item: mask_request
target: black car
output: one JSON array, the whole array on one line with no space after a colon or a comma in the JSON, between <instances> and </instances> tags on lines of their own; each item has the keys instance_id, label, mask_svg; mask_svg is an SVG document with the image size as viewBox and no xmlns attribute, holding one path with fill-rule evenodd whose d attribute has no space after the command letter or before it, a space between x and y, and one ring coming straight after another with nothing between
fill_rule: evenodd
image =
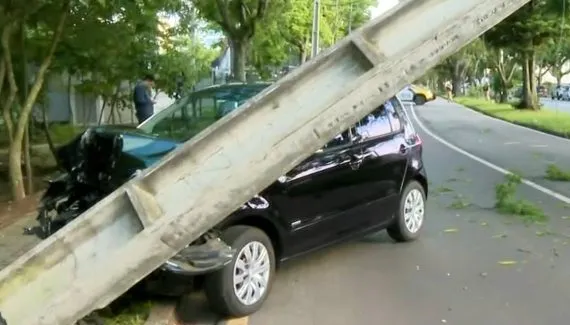
<instances>
[{"instance_id":1,"label":"black car","mask_svg":"<svg viewBox=\"0 0 570 325\"><path fill-rule=\"evenodd\" d=\"M422 144L398 99L394 97L377 108L358 123L336 137L292 170L250 200L215 227L188 246L145 280L147 288L165 289L165 283L175 280L176 288L184 288L180 284L201 283L214 309L225 315L240 316L252 313L259 309L269 293L275 271L281 262L338 242L386 229L395 241L410 241L416 239L423 226L428 185L422 158ZM91 128L58 151L58 160L67 173L52 181L42 200L38 217L40 235L49 236L118 187L212 123L234 109L269 85L265 83L251 84L232 84L213 86L189 94L133 129L106 127Z\"/></svg>"}]
</instances>

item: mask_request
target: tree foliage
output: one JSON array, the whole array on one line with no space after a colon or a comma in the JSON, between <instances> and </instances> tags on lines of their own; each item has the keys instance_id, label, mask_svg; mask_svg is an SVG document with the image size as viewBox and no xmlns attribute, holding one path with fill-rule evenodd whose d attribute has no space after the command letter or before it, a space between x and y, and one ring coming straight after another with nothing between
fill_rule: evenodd
<instances>
[{"instance_id":1,"label":"tree foliage","mask_svg":"<svg viewBox=\"0 0 570 325\"><path fill-rule=\"evenodd\" d=\"M21 166L29 120L36 102L41 99L44 80L52 73L66 73L70 76L80 76L83 81L78 87L78 91L86 91L103 98L103 102L114 105L118 102L128 103L131 95L121 87L125 82L134 81L148 71L158 71L167 81L159 83L167 92L172 93L174 76L183 73L187 76L187 85L197 82L198 77L206 75L213 54L198 42L180 42L177 37L196 27L196 13L186 0L133 1L129 0L33 0L27 1L1 0L0 5L0 19L2 46L0 65L0 101L3 125L9 144L9 173L12 195L17 201L25 196ZM167 28L163 22L165 17L171 17L174 13L180 24L175 28Z\"/></svg>"},{"instance_id":2,"label":"tree foliage","mask_svg":"<svg viewBox=\"0 0 570 325\"><path fill-rule=\"evenodd\" d=\"M258 24L265 18L268 11L276 7L267 0L192 0L192 2L198 10L202 17L218 25L229 40L233 52L232 59L233 78L242 81L246 81L246 62L247 54L253 38L256 32Z\"/></svg>"},{"instance_id":3,"label":"tree foliage","mask_svg":"<svg viewBox=\"0 0 570 325\"><path fill-rule=\"evenodd\" d=\"M535 72L537 53L541 47L546 46L554 39L564 33L566 26L561 24L562 15L568 14L562 11L562 3L569 0L532 0L519 10L486 33L484 37L487 44L497 49L509 49L520 54L520 63L522 67L523 75L523 94L521 99L520 108L539 109L538 101Z\"/></svg>"}]
</instances>

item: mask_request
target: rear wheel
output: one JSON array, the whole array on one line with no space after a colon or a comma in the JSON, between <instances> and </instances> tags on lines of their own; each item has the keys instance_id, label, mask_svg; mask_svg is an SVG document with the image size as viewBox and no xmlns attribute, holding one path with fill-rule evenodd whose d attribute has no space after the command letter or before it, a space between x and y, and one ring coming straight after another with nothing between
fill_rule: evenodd
<instances>
[{"instance_id":1,"label":"rear wheel","mask_svg":"<svg viewBox=\"0 0 570 325\"><path fill-rule=\"evenodd\" d=\"M232 316L237 317L249 315L260 309L270 291L275 270L275 255L271 241L265 233L257 228L246 226L236 226L228 228L222 235L221 239L237 251L233 260L221 270L206 276L204 280L204 289L212 309L225 316Z\"/></svg>"},{"instance_id":2,"label":"rear wheel","mask_svg":"<svg viewBox=\"0 0 570 325\"><path fill-rule=\"evenodd\" d=\"M427 101L426 97L424 95L420 94L416 94L414 97L414 103L417 105L424 105Z\"/></svg>"},{"instance_id":3,"label":"rear wheel","mask_svg":"<svg viewBox=\"0 0 570 325\"><path fill-rule=\"evenodd\" d=\"M402 192L399 209L394 224L387 228L387 231L390 237L396 241L401 242L413 241L419 237L420 232L423 227L425 219L425 199L426 197L424 188L420 183L414 180L408 183L404 190Z\"/></svg>"}]
</instances>

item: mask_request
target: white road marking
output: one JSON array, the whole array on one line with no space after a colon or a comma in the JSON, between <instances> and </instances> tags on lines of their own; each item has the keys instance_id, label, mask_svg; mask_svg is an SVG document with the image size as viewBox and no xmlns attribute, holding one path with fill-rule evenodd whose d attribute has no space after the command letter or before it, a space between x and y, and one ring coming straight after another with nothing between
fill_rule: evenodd
<instances>
[{"instance_id":1,"label":"white road marking","mask_svg":"<svg viewBox=\"0 0 570 325\"><path fill-rule=\"evenodd\" d=\"M539 148L548 147L548 145L540 144L533 144L529 146L532 147Z\"/></svg>"},{"instance_id":2,"label":"white road marking","mask_svg":"<svg viewBox=\"0 0 570 325\"><path fill-rule=\"evenodd\" d=\"M505 142L504 145L513 145L520 144L520 142Z\"/></svg>"},{"instance_id":3,"label":"white road marking","mask_svg":"<svg viewBox=\"0 0 570 325\"><path fill-rule=\"evenodd\" d=\"M424 132L437 141L451 149L486 166L492 169L505 175L512 173L507 170L486 160L468 152L452 144L436 135L427 128L425 126L419 119L416 114L414 107L412 106L410 109L416 123ZM531 181L525 178L522 178L522 183L556 199L557 199L567 204L570 204L570 198L564 195L549 189ZM517 125L509 124L515 126Z\"/></svg>"}]
</instances>

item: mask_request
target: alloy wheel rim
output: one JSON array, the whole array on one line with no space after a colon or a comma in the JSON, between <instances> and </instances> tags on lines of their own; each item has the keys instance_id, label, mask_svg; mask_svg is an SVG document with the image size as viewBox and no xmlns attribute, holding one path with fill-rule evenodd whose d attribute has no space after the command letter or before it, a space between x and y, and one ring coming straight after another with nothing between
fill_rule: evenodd
<instances>
[{"instance_id":1,"label":"alloy wheel rim","mask_svg":"<svg viewBox=\"0 0 570 325\"><path fill-rule=\"evenodd\" d=\"M233 281L234 293L240 302L245 305L252 305L260 301L265 294L269 283L270 273L270 261L268 251L264 244L254 241L245 245L238 254L233 271Z\"/></svg>"},{"instance_id":2,"label":"alloy wheel rim","mask_svg":"<svg viewBox=\"0 0 570 325\"><path fill-rule=\"evenodd\" d=\"M425 210L424 205L424 199L422 193L417 189L412 189L407 195L405 200L404 209L404 221L407 229L410 233L414 234L419 231L423 223L424 219L424 214Z\"/></svg>"}]
</instances>

